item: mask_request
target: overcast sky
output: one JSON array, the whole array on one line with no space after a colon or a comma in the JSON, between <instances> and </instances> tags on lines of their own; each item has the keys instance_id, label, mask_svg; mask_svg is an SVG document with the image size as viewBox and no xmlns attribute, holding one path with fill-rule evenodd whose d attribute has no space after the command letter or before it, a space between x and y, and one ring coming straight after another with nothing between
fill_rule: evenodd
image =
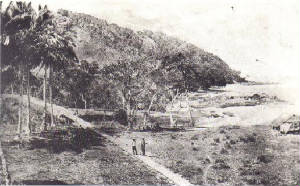
<instances>
[{"instance_id":1,"label":"overcast sky","mask_svg":"<svg viewBox=\"0 0 300 186\"><path fill-rule=\"evenodd\" d=\"M36 8L39 3L48 5L50 9L55 10L62 8L78 12L90 14L116 24L138 30L148 29L154 31L160 31L187 41L219 56L235 69L241 71L243 75L248 75L250 79L262 81L285 81L293 79L299 86L300 75L300 32L299 9L300 5L299 0L168 0L70 0L32 0L33 4Z\"/></svg>"}]
</instances>

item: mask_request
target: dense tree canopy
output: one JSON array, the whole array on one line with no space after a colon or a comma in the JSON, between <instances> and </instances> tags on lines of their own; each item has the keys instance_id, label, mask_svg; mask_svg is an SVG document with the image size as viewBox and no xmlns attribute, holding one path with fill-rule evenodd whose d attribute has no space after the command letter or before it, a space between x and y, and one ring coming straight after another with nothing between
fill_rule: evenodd
<instances>
[{"instance_id":1,"label":"dense tree canopy","mask_svg":"<svg viewBox=\"0 0 300 186\"><path fill-rule=\"evenodd\" d=\"M33 10L30 3L17 2L11 3L5 12L3 19L5 31L2 41L6 70L12 72L13 76L5 79L7 85L5 89L11 89L18 83L20 78L18 66L22 61L30 71L32 83L35 87L33 94L42 97L42 93L47 89L42 87L42 77L39 69L45 67L45 74L49 66L51 70L51 96L57 104L62 104L70 107L87 108L97 108L124 109L129 116L133 116L137 110L153 110L164 111L168 103L172 102L175 94L196 91L201 88L206 90L212 86L225 86L226 84L244 80L219 57L204 51L193 45L161 33L146 31L135 32L127 28L122 28L115 24L108 24L106 21L82 14L78 14L63 10L53 14L47 7L39 7L38 14Z\"/></svg>"}]
</instances>

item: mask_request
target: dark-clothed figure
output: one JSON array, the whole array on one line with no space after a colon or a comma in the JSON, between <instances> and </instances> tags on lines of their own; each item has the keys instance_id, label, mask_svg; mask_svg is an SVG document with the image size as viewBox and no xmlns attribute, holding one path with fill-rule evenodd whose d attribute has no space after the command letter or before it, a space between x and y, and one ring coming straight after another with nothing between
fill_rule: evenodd
<instances>
[{"instance_id":1,"label":"dark-clothed figure","mask_svg":"<svg viewBox=\"0 0 300 186\"><path fill-rule=\"evenodd\" d=\"M136 141L134 138L132 144L133 155L137 155Z\"/></svg>"},{"instance_id":2,"label":"dark-clothed figure","mask_svg":"<svg viewBox=\"0 0 300 186\"><path fill-rule=\"evenodd\" d=\"M145 139L143 138L141 142L141 147L142 155L145 155L145 148L146 142L145 144Z\"/></svg>"}]
</instances>

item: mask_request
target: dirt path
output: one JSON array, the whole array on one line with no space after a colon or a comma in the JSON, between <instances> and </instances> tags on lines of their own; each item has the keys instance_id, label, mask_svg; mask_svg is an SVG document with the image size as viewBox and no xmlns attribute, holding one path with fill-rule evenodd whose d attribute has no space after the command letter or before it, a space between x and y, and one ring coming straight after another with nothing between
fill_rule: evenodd
<instances>
[{"instance_id":1,"label":"dirt path","mask_svg":"<svg viewBox=\"0 0 300 186\"><path fill-rule=\"evenodd\" d=\"M145 164L152 169L153 169L160 173L166 177L173 183L176 185L181 186L190 186L194 185L192 184L187 180L180 175L176 173L162 165L156 162L148 155L149 156L136 155L132 155L131 149L130 148L126 148L120 145L116 141L114 137L105 134L101 134L124 150L127 154L142 161Z\"/></svg>"},{"instance_id":2,"label":"dirt path","mask_svg":"<svg viewBox=\"0 0 300 186\"><path fill-rule=\"evenodd\" d=\"M145 164L152 169L156 170L158 172L169 179L173 184L180 186L190 186L192 185L189 181L185 179L180 175L175 173L169 169L158 163L154 161L151 157L147 156L139 156L141 155L133 156L131 153L130 149L123 148L122 146L118 144L114 138L108 135L101 133L96 130L95 131L105 137L112 142L117 145L122 149L130 156L131 156L140 160ZM77 116L76 117L75 112L65 108L64 107L53 104L54 115L58 116L63 114L74 121L74 125L79 125L85 128L95 128L93 127L95 126L90 123L83 120ZM44 105L43 101L33 97L31 97L31 102L36 105L40 107L43 107ZM19 99L21 98L17 95L5 95L5 97L16 98L14 99ZM48 112L50 112L50 107L46 107L48 108ZM24 95L23 99L28 99Z\"/></svg>"}]
</instances>

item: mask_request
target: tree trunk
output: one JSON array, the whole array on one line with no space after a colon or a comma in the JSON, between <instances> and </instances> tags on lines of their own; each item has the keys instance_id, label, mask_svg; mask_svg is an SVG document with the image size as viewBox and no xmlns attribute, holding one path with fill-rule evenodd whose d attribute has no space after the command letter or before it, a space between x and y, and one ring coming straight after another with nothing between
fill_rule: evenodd
<instances>
[{"instance_id":1,"label":"tree trunk","mask_svg":"<svg viewBox=\"0 0 300 186\"><path fill-rule=\"evenodd\" d=\"M170 120L170 125L171 127L175 127L175 120L174 122L172 111L174 103L176 99L179 94L178 90L177 89L176 94L172 99L171 105L170 116L169 114L170 118L169 116Z\"/></svg>"},{"instance_id":2,"label":"tree trunk","mask_svg":"<svg viewBox=\"0 0 300 186\"><path fill-rule=\"evenodd\" d=\"M129 128L132 129L133 127L131 112L131 108L130 103L127 103L126 106L126 112L129 124L128 122L129 125Z\"/></svg>"},{"instance_id":3,"label":"tree trunk","mask_svg":"<svg viewBox=\"0 0 300 186\"><path fill-rule=\"evenodd\" d=\"M81 98L84 103L84 108L87 109L87 101L84 97L82 93L81 95Z\"/></svg>"},{"instance_id":4,"label":"tree trunk","mask_svg":"<svg viewBox=\"0 0 300 186\"><path fill-rule=\"evenodd\" d=\"M143 125L145 128L147 121L148 117L146 112L144 114Z\"/></svg>"},{"instance_id":5,"label":"tree trunk","mask_svg":"<svg viewBox=\"0 0 300 186\"><path fill-rule=\"evenodd\" d=\"M133 127L131 119L131 111L130 102L130 98L128 99L126 99L126 95L124 90L122 91L118 91L118 93L122 100L122 104L123 110L127 111L126 112L128 125L130 129ZM130 92L129 90L129 94L130 96Z\"/></svg>"},{"instance_id":6,"label":"tree trunk","mask_svg":"<svg viewBox=\"0 0 300 186\"><path fill-rule=\"evenodd\" d=\"M173 117L171 110L169 116L170 121L170 125L171 127L175 127L175 123Z\"/></svg>"},{"instance_id":7,"label":"tree trunk","mask_svg":"<svg viewBox=\"0 0 300 186\"><path fill-rule=\"evenodd\" d=\"M154 94L151 99L150 105L149 106L147 110L147 113L144 114L144 120L143 125L146 126L146 124L147 120L150 115L150 113L154 100L154 99L156 95L157 94Z\"/></svg>"},{"instance_id":8,"label":"tree trunk","mask_svg":"<svg viewBox=\"0 0 300 186\"><path fill-rule=\"evenodd\" d=\"M53 101L52 88L53 84L52 86L53 81L52 83L53 73L53 66L54 65L50 64L49 80L49 99L50 103L51 115L51 122L50 126L54 126L54 122L53 107Z\"/></svg>"},{"instance_id":9,"label":"tree trunk","mask_svg":"<svg viewBox=\"0 0 300 186\"><path fill-rule=\"evenodd\" d=\"M21 109L21 105L19 105L18 112L18 127L17 132L20 138L22 130L22 121L21 117L22 113L21 115L22 110Z\"/></svg>"},{"instance_id":10,"label":"tree trunk","mask_svg":"<svg viewBox=\"0 0 300 186\"><path fill-rule=\"evenodd\" d=\"M46 94L47 82L47 69L46 64L44 68L44 72L43 87L43 92L44 106L43 121L43 130L47 130L46 116L47 110Z\"/></svg>"},{"instance_id":11,"label":"tree trunk","mask_svg":"<svg viewBox=\"0 0 300 186\"><path fill-rule=\"evenodd\" d=\"M11 94L14 94L14 88L12 83L11 86Z\"/></svg>"},{"instance_id":12,"label":"tree trunk","mask_svg":"<svg viewBox=\"0 0 300 186\"><path fill-rule=\"evenodd\" d=\"M30 112L30 70L28 66L27 69L27 124L26 133L30 135L31 133L31 127Z\"/></svg>"},{"instance_id":13,"label":"tree trunk","mask_svg":"<svg viewBox=\"0 0 300 186\"><path fill-rule=\"evenodd\" d=\"M122 102L123 110L126 110L126 102L125 97L121 92L121 96Z\"/></svg>"},{"instance_id":14,"label":"tree trunk","mask_svg":"<svg viewBox=\"0 0 300 186\"><path fill-rule=\"evenodd\" d=\"M194 127L195 123L192 117L192 115L189 102L189 97L187 92L186 94L186 99L187 107L190 119L190 126Z\"/></svg>"},{"instance_id":15,"label":"tree trunk","mask_svg":"<svg viewBox=\"0 0 300 186\"><path fill-rule=\"evenodd\" d=\"M103 120L105 123L106 119L106 106L104 109L104 115Z\"/></svg>"},{"instance_id":16,"label":"tree trunk","mask_svg":"<svg viewBox=\"0 0 300 186\"><path fill-rule=\"evenodd\" d=\"M19 67L20 77L20 93L19 91L20 99L18 113L18 134L20 138L23 130L22 123L23 125L23 116L22 118L23 112L23 73L24 75L23 70L23 63L22 61Z\"/></svg>"}]
</instances>

